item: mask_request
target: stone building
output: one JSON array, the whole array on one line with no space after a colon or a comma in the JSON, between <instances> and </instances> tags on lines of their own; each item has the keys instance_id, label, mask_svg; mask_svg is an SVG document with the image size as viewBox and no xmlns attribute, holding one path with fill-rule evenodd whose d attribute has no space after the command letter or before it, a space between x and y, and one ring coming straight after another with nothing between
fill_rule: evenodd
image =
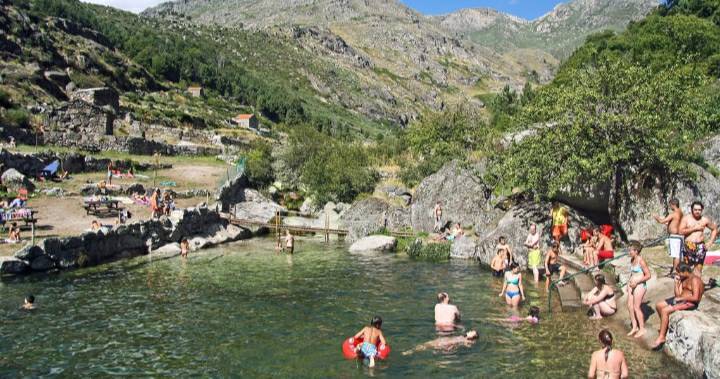
<instances>
[{"instance_id":1,"label":"stone building","mask_svg":"<svg viewBox=\"0 0 720 379\"><path fill-rule=\"evenodd\" d=\"M237 125L241 127L252 129L258 129L258 121L254 114L239 114L231 120L233 125Z\"/></svg>"},{"instance_id":2,"label":"stone building","mask_svg":"<svg viewBox=\"0 0 720 379\"><path fill-rule=\"evenodd\" d=\"M203 87L197 86L189 86L187 90L189 94L193 97L200 97L204 96L204 92Z\"/></svg>"}]
</instances>

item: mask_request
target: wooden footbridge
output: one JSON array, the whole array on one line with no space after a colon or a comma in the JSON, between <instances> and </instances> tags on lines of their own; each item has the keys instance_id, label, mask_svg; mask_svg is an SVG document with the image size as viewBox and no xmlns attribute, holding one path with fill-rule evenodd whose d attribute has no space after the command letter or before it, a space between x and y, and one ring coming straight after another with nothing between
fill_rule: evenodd
<instances>
[{"instance_id":1,"label":"wooden footbridge","mask_svg":"<svg viewBox=\"0 0 720 379\"><path fill-rule=\"evenodd\" d=\"M271 222L263 222L236 218L233 214L223 213L222 215L230 224L240 226L266 228L273 231L276 236L280 237L284 231L288 230L294 234L303 234L310 233L324 235L326 243L330 240L330 235L336 235L340 238L344 238L350 232L346 229L340 229L330 228L329 216L326 215L325 223L325 227L314 227L302 225L290 225L282 223L282 216L281 212L277 212L275 216ZM408 231L390 231L389 234L395 237L414 237L415 233ZM307 215L289 211L285 211L284 214L297 214L301 216L307 217Z\"/></svg>"}]
</instances>

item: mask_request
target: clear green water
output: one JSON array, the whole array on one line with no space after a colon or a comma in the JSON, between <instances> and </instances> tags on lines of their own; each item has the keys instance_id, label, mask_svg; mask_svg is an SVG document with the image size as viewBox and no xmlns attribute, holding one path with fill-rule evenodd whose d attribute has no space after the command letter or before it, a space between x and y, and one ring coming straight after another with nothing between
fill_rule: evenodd
<instances>
[{"instance_id":1,"label":"clear green water","mask_svg":"<svg viewBox=\"0 0 720 379\"><path fill-rule=\"evenodd\" d=\"M492 319L507 317L509 313L498 293L502 284L472 262L455 262L438 264L414 261L396 255L351 255L342 247L302 241L294 257L275 254L271 241L257 241L199 253L184 262L178 258L158 261L145 257L62 274L15 279L1 283L0 377L98 377L121 376L188 377L379 377L576 378L585 376L590 352L598 348L595 337L604 324L587 321L580 312L558 313L538 325L512 328ZM404 357L401 352L437 337L433 325L434 298L439 289L449 292L463 313L465 327L478 329L481 338L473 347L447 352L426 351ZM340 356L340 343L356 331L376 313L385 319L383 327L394 353L372 371ZM662 354L649 352L621 337L621 330L617 330L618 345L630 358L631 377L652 378L679 378L685 375L680 367ZM546 308L546 292L528 283L528 302ZM17 310L25 293L35 293L39 308L31 313Z\"/></svg>"}]
</instances>

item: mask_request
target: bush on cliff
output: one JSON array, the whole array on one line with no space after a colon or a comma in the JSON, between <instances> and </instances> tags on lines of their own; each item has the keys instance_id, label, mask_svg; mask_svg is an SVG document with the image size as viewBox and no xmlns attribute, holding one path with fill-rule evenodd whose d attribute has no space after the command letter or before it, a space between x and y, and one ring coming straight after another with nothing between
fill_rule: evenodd
<instances>
[{"instance_id":1,"label":"bush on cliff","mask_svg":"<svg viewBox=\"0 0 720 379\"><path fill-rule=\"evenodd\" d=\"M694 177L688 163L699 161L698 141L720 130L720 86L713 74L718 70L715 56L720 53L720 28L709 18L717 14L717 1L690 0L686 1L672 1L640 22L631 24L626 32L617 35L607 32L591 36L564 64L551 84L536 91L530 101L517 112L513 120L519 130L531 125L538 125L537 132L493 158L486 179L503 188L523 188L543 197L580 189L578 182L589 185L651 177L674 181Z\"/></svg>"},{"instance_id":2,"label":"bush on cliff","mask_svg":"<svg viewBox=\"0 0 720 379\"><path fill-rule=\"evenodd\" d=\"M452 107L441 113L426 114L420 121L414 123L409 127L405 136L408 149L408 154L400 174L403 181L406 185L414 186L424 178L439 170L442 166L451 160L465 157L478 150L487 151L492 149L492 141L496 134L493 130L489 129L483 121L483 117L475 110L469 107Z\"/></svg>"},{"instance_id":3,"label":"bush on cliff","mask_svg":"<svg viewBox=\"0 0 720 379\"><path fill-rule=\"evenodd\" d=\"M272 148L270 144L265 142L257 142L250 151L246 155L245 171L251 184L258 188L264 188L270 185L274 180L274 176L272 166L273 159L271 154Z\"/></svg>"}]
</instances>

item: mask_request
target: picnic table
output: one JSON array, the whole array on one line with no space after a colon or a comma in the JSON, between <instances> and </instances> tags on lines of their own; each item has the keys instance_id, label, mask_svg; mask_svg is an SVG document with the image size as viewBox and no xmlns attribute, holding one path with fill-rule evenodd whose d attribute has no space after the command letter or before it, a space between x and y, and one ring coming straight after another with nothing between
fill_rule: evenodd
<instances>
[{"instance_id":1,"label":"picnic table","mask_svg":"<svg viewBox=\"0 0 720 379\"><path fill-rule=\"evenodd\" d=\"M33 229L38 220L36 216L39 212L35 210L31 210L30 208L24 208L30 211L28 212L20 213L9 210L2 215L5 216L0 219L0 232L4 232L7 224L17 223L21 222L25 224L21 226L27 227L29 226ZM9 214L12 216L7 216Z\"/></svg>"},{"instance_id":2,"label":"picnic table","mask_svg":"<svg viewBox=\"0 0 720 379\"><path fill-rule=\"evenodd\" d=\"M85 200L83 206L86 211L87 215L97 215L103 211L104 208L107 213L119 212L121 209L119 206L119 200L106 199L108 200Z\"/></svg>"}]
</instances>

